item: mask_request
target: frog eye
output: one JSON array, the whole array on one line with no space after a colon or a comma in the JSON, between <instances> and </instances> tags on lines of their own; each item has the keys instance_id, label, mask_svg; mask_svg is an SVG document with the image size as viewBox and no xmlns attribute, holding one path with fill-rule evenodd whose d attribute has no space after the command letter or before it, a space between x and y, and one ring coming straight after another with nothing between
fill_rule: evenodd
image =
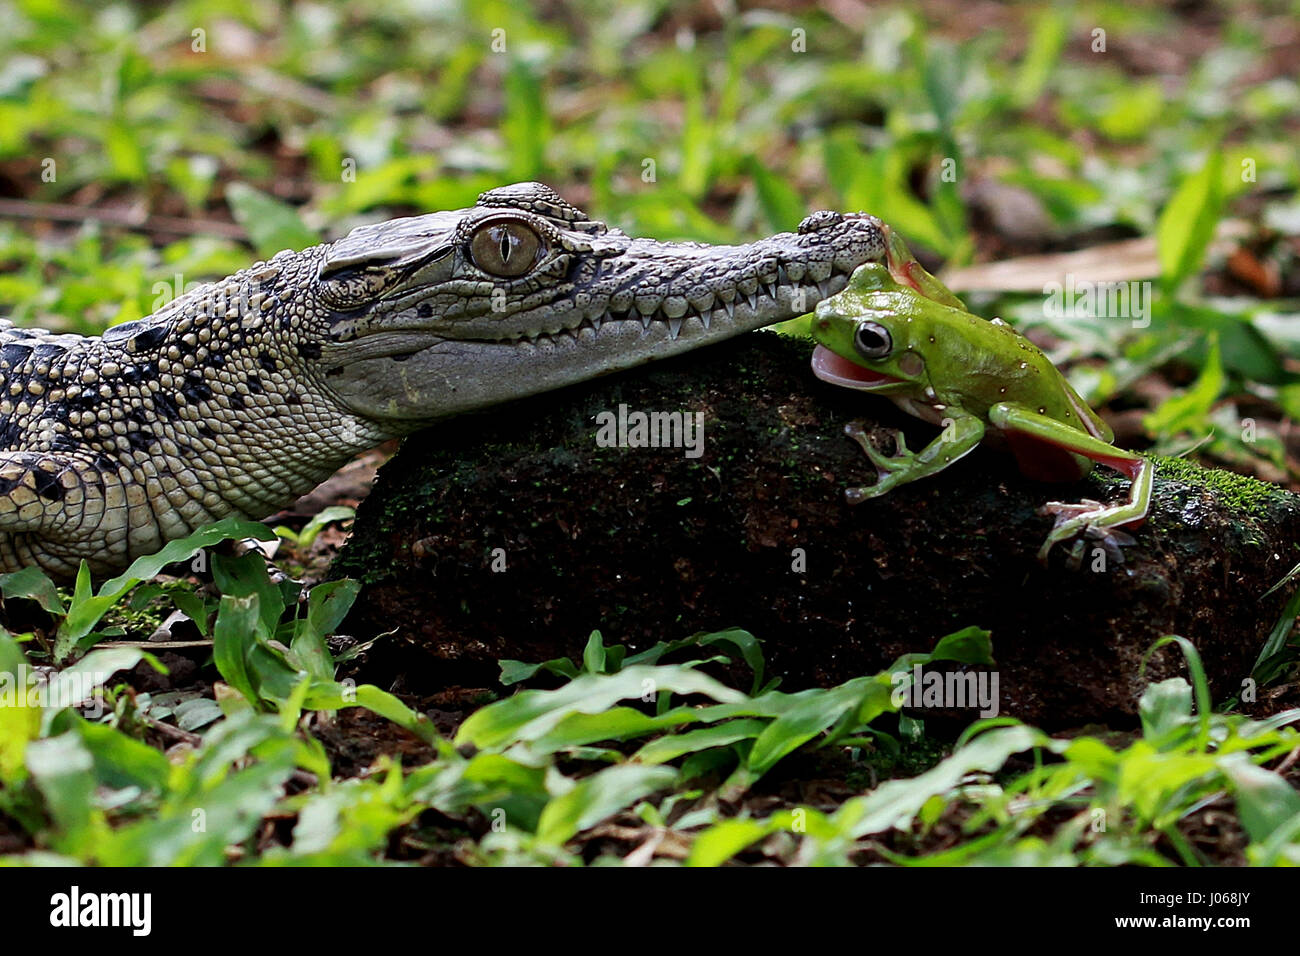
<instances>
[{"instance_id":1,"label":"frog eye","mask_svg":"<svg viewBox=\"0 0 1300 956\"><path fill-rule=\"evenodd\" d=\"M540 236L529 225L517 220L497 220L485 224L476 230L470 240L470 254L475 265L484 272L501 277L517 277L531 269L545 252L545 244Z\"/></svg>"},{"instance_id":2,"label":"frog eye","mask_svg":"<svg viewBox=\"0 0 1300 956\"><path fill-rule=\"evenodd\" d=\"M854 338L854 345L859 354L868 359L881 359L887 357L892 349L892 339L887 329L878 323L867 321L859 324L856 330Z\"/></svg>"}]
</instances>

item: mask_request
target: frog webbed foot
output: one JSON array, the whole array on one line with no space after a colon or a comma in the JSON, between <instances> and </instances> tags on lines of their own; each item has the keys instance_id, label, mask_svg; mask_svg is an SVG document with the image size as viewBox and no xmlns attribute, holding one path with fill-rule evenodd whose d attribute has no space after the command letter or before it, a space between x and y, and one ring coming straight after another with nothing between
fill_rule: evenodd
<instances>
[{"instance_id":1,"label":"frog webbed foot","mask_svg":"<svg viewBox=\"0 0 1300 956\"><path fill-rule=\"evenodd\" d=\"M1102 548L1108 561L1113 564L1124 564L1123 548L1136 544L1136 539L1118 526L1122 519L1123 506L1109 506L1092 499L1084 499L1076 503L1050 501L1039 509L1039 513L1055 517L1054 525L1038 554L1039 561L1046 565L1051 548L1059 542L1075 539L1066 560L1067 566L1074 570L1079 570L1089 541L1094 542Z\"/></svg>"},{"instance_id":2,"label":"frog webbed foot","mask_svg":"<svg viewBox=\"0 0 1300 956\"><path fill-rule=\"evenodd\" d=\"M844 429L846 435L859 445L877 470L877 481L872 485L845 489L845 499L850 504L857 504L868 499L882 495L902 482L904 474L911 466L916 454L908 450L903 433L897 429L883 429L894 442L895 451L894 455L886 455L873 445L862 422L850 422Z\"/></svg>"}]
</instances>

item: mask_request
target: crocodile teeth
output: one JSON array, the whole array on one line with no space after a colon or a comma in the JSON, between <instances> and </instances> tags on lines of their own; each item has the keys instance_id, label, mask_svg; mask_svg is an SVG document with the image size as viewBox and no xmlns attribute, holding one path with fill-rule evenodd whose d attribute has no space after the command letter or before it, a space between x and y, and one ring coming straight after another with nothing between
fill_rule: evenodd
<instances>
[{"instance_id":1,"label":"crocodile teeth","mask_svg":"<svg viewBox=\"0 0 1300 956\"><path fill-rule=\"evenodd\" d=\"M820 296L823 300L830 297L829 286L827 280L824 279L817 282L816 285Z\"/></svg>"},{"instance_id":2,"label":"crocodile teeth","mask_svg":"<svg viewBox=\"0 0 1300 956\"><path fill-rule=\"evenodd\" d=\"M711 311L704 311L700 313L701 321L705 330L709 330L711 322Z\"/></svg>"},{"instance_id":3,"label":"crocodile teeth","mask_svg":"<svg viewBox=\"0 0 1300 956\"><path fill-rule=\"evenodd\" d=\"M601 315L595 315L590 318L590 324L595 331L599 331L600 328L604 320L608 317L608 313Z\"/></svg>"},{"instance_id":4,"label":"crocodile teeth","mask_svg":"<svg viewBox=\"0 0 1300 956\"><path fill-rule=\"evenodd\" d=\"M776 301L777 295L778 286L777 281L773 280L763 284L764 294Z\"/></svg>"},{"instance_id":5,"label":"crocodile teeth","mask_svg":"<svg viewBox=\"0 0 1300 956\"><path fill-rule=\"evenodd\" d=\"M684 320L682 316L668 318L668 322L670 337L675 340L679 334Z\"/></svg>"},{"instance_id":6,"label":"crocodile teeth","mask_svg":"<svg viewBox=\"0 0 1300 956\"><path fill-rule=\"evenodd\" d=\"M728 319L734 322L734 302L728 300L724 300L723 305L728 317Z\"/></svg>"},{"instance_id":7,"label":"crocodile teeth","mask_svg":"<svg viewBox=\"0 0 1300 956\"><path fill-rule=\"evenodd\" d=\"M756 312L758 308L758 302L757 291L746 294L746 298L751 308L751 310Z\"/></svg>"},{"instance_id":8,"label":"crocodile teeth","mask_svg":"<svg viewBox=\"0 0 1300 956\"><path fill-rule=\"evenodd\" d=\"M642 319L643 329L647 331L650 329L653 322L652 316L648 315L642 315Z\"/></svg>"}]
</instances>

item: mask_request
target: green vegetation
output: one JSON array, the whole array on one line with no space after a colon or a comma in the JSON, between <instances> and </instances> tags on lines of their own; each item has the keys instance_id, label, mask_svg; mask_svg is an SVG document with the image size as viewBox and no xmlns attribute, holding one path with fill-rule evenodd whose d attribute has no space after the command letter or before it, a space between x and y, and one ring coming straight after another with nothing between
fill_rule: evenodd
<instances>
[{"instance_id":1,"label":"green vegetation","mask_svg":"<svg viewBox=\"0 0 1300 956\"><path fill-rule=\"evenodd\" d=\"M235 559L212 555L224 592L211 622L213 664L225 682L214 701L206 697L107 691L112 676L138 666L163 667L140 648L95 649L44 686L6 683L0 722L0 813L32 841L27 862L121 865L195 865L227 862L361 864L411 857L438 845L421 822L427 810L454 822L447 849L463 862L482 864L618 862L588 831L612 816L641 843L632 858L669 840L690 865L715 865L741 854L801 863L844 864L869 857L899 863L1203 863L1188 822L1208 804L1234 801L1246 838L1243 852L1250 863L1300 862L1300 797L1283 777L1262 766L1300 747L1292 710L1262 721L1214 713L1195 649L1180 639L1195 685L1177 677L1150 686L1142 700L1142 733L1122 748L1091 735L1059 739L1005 718L976 723L931 769L846 800L832 813L803 805L763 817L727 814L796 754L829 753L844 776L860 775L873 759L898 760L905 744L881 724L909 729L898 709L913 668L942 661L991 664L988 634L971 628L942 639L931 653L906 655L887 671L830 688L784 693L764 682L761 645L741 630L659 644L634 656L593 634L581 662L502 663L502 683L511 685L548 673L565 677L554 689L526 689L474 711L449 740L399 699L371 685L337 681L324 635L338 624L357 592L351 581L317 585L295 607L255 553ZM326 749L314 733L352 706L380 714L427 745L415 767L383 753L364 776L335 781ZM9 676L33 673L18 638L0 634L0 671ZM741 661L754 673L749 693L707 675L708 666ZM932 852L926 839L940 819L960 825L961 843ZM163 755L147 742L170 716L183 743ZM268 816L296 819L287 835L269 836L260 822ZM1032 753L1032 769L1011 770L1013 756ZM800 836L800 842L770 842L781 832Z\"/></svg>"},{"instance_id":2,"label":"green vegetation","mask_svg":"<svg viewBox=\"0 0 1300 956\"><path fill-rule=\"evenodd\" d=\"M1271 22L1296 15L1294 2L1197 7L1209 49L1191 44L1172 9L1116 1L1006 9L1000 20L976 26L952 6L869 5L850 23L814 7L718 15L714 5L580 2L538 8L506 0L443 5L189 0L163 5L13 0L0 35L0 313L19 323L88 334L145 315L186 287L381 218L472 204L480 190L514 180L543 179L617 227L646 236L728 242L791 228L812 208L866 209L892 224L936 270L1154 237L1153 267L1124 277L1151 283L1148 315L1052 311L1036 278L1005 294L953 283L971 309L1027 328L1095 407L1132 416L1128 442L1296 486L1288 422L1299 414L1300 84L1270 39ZM428 862L461 864L659 862L1114 864L1300 863L1300 799L1294 787L1295 710L1257 719L1212 709L1194 649L1181 644L1191 674L1146 688L1138 733L1056 736L1002 719L976 724L955 740L898 710L890 671L830 688L784 693L764 678L760 643L742 630L685 638L633 654L594 635L582 662L502 663L502 697L438 729L413 700L338 675L377 635L332 642L358 585L273 579L260 556L212 551L222 540L275 537L263 526L222 522L95 588L85 574L68 594L32 570L0 577L7 610L25 615L0 636L0 675L60 667L38 701L19 694L0 705L0 842L6 862L128 864ZM156 691L165 653L144 640L175 609L185 615L197 678ZM310 580L312 542L348 512L330 507L300 529L278 528L285 568ZM1294 681L1293 600L1260 656L1260 681ZM988 661L988 635L967 630L908 660ZM780 780L854 781L836 800L770 802ZM204 548L212 583L156 575ZM1258 486L1224 474L1220 486L1255 502ZM363 760L337 742L349 733L366 743ZM1235 235L1231 260L1214 236ZM1209 833L1207 809L1229 820Z\"/></svg>"}]
</instances>

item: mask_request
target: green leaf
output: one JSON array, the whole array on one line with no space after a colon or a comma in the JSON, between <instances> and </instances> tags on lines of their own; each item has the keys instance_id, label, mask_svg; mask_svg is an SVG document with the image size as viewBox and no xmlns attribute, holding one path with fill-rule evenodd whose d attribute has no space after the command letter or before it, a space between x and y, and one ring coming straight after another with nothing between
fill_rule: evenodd
<instances>
[{"instance_id":1,"label":"green leaf","mask_svg":"<svg viewBox=\"0 0 1300 956\"><path fill-rule=\"evenodd\" d=\"M364 684L354 687L340 683L316 681L312 683L304 701L304 706L311 710L338 710L356 706L361 706L394 722L428 743L436 745L443 740L427 717L411 709L394 695L371 684Z\"/></svg>"},{"instance_id":2,"label":"green leaf","mask_svg":"<svg viewBox=\"0 0 1300 956\"><path fill-rule=\"evenodd\" d=\"M90 699L97 688L102 687L116 672L132 669L142 661L148 662L160 673L167 674L167 669L152 655L137 647L118 647L92 651L76 663L61 670L52 678L43 696L54 705L45 708L42 725L43 733L47 731L51 721L61 709L81 704Z\"/></svg>"},{"instance_id":3,"label":"green leaf","mask_svg":"<svg viewBox=\"0 0 1300 956\"><path fill-rule=\"evenodd\" d=\"M868 685L879 680L875 677L865 677L852 680L835 688L815 691L805 696L792 708L768 725L755 741L747 761L747 767L757 775L764 773L785 756L829 728L847 714L856 712L867 691Z\"/></svg>"},{"instance_id":4,"label":"green leaf","mask_svg":"<svg viewBox=\"0 0 1300 956\"><path fill-rule=\"evenodd\" d=\"M583 779L567 793L550 801L542 811L536 836L538 844L557 846L562 845L574 836L605 818L658 790L670 786L676 778L676 771L670 768L632 765L621 765L602 770Z\"/></svg>"},{"instance_id":5,"label":"green leaf","mask_svg":"<svg viewBox=\"0 0 1300 956\"><path fill-rule=\"evenodd\" d=\"M1173 195L1160 216L1156 228L1162 279L1167 289L1174 289L1199 269L1215 231L1221 211L1221 154L1213 148L1200 171L1186 178Z\"/></svg>"},{"instance_id":6,"label":"green leaf","mask_svg":"<svg viewBox=\"0 0 1300 956\"><path fill-rule=\"evenodd\" d=\"M759 205L770 230L775 232L792 231L807 214L805 204L795 189L782 179L775 176L755 157L750 157L749 170L755 184Z\"/></svg>"},{"instance_id":7,"label":"green leaf","mask_svg":"<svg viewBox=\"0 0 1300 956\"><path fill-rule=\"evenodd\" d=\"M121 596L141 581L156 575L167 565L187 560L200 550L225 540L251 538L273 541L274 535L262 524L227 517L186 537L170 541L157 553L136 559L122 574L103 583L97 592L91 594L90 574L85 562L81 564L74 589L74 595L67 616L58 629L54 646L55 662L61 662L69 656L82 638L89 634L103 616Z\"/></svg>"},{"instance_id":8,"label":"green leaf","mask_svg":"<svg viewBox=\"0 0 1300 956\"><path fill-rule=\"evenodd\" d=\"M252 645L257 641L257 628L261 627L257 595L241 597L225 595L221 600L214 628L214 663L225 682L238 691L255 707L260 707L261 702L248 669L247 656Z\"/></svg>"},{"instance_id":9,"label":"green leaf","mask_svg":"<svg viewBox=\"0 0 1300 956\"><path fill-rule=\"evenodd\" d=\"M1069 20L1060 9L1046 8L1036 14L1031 35L1025 46L1025 55L1016 74L1012 89L1012 97L1017 106L1024 108L1032 105L1042 94L1048 83L1057 72L1061 51L1069 36Z\"/></svg>"},{"instance_id":10,"label":"green leaf","mask_svg":"<svg viewBox=\"0 0 1300 956\"><path fill-rule=\"evenodd\" d=\"M271 580L264 556L255 552L249 552L239 556L212 555L211 566L214 582L222 595L239 597L256 596L262 625L268 635L273 634L285 610L286 602L278 585Z\"/></svg>"},{"instance_id":11,"label":"green leaf","mask_svg":"<svg viewBox=\"0 0 1300 956\"><path fill-rule=\"evenodd\" d=\"M995 665L989 631L977 627L971 626L942 637L930 653L930 659L936 661L947 660L970 664Z\"/></svg>"},{"instance_id":12,"label":"green leaf","mask_svg":"<svg viewBox=\"0 0 1300 956\"><path fill-rule=\"evenodd\" d=\"M644 764L661 764L687 754L715 748L726 748L739 741L757 738L768 725L767 721L756 719L741 719L720 723L713 726L687 732L666 735L650 741L634 754L632 760Z\"/></svg>"},{"instance_id":13,"label":"green leaf","mask_svg":"<svg viewBox=\"0 0 1300 956\"><path fill-rule=\"evenodd\" d=\"M27 566L16 572L0 575L0 592L6 600L20 598L33 600L52 615L63 616L66 612L62 600L55 585L43 570L35 566Z\"/></svg>"},{"instance_id":14,"label":"green leaf","mask_svg":"<svg viewBox=\"0 0 1300 956\"><path fill-rule=\"evenodd\" d=\"M105 841L106 855L114 865L183 866L214 866L227 862L227 847L243 843L258 829L280 799L283 785L295 768L293 747L281 746L251 766L233 773L209 790L171 799L158 817L114 833L112 839Z\"/></svg>"},{"instance_id":15,"label":"green leaf","mask_svg":"<svg viewBox=\"0 0 1300 956\"><path fill-rule=\"evenodd\" d=\"M177 609L186 615L195 625L202 637L206 638L209 634L211 606L203 597L188 587L177 587L168 592L168 596Z\"/></svg>"},{"instance_id":16,"label":"green leaf","mask_svg":"<svg viewBox=\"0 0 1300 956\"><path fill-rule=\"evenodd\" d=\"M692 846L686 865L694 867L713 867L720 866L741 851L775 831L775 827L766 821L734 819L716 824L697 837Z\"/></svg>"},{"instance_id":17,"label":"green leaf","mask_svg":"<svg viewBox=\"0 0 1300 956\"><path fill-rule=\"evenodd\" d=\"M842 805L833 817L857 838L907 824L932 796L949 793L971 771L996 772L1012 754L1051 743L1045 734L1033 728L1018 725L991 729L980 735L930 770L914 778L889 780L864 797L854 798Z\"/></svg>"},{"instance_id":18,"label":"green leaf","mask_svg":"<svg viewBox=\"0 0 1300 956\"><path fill-rule=\"evenodd\" d=\"M134 787L157 794L162 793L167 786L172 765L159 750L131 737L111 726L87 721L73 710L59 711L51 729L54 734L73 732L80 736L93 761L95 778L99 785L118 790Z\"/></svg>"},{"instance_id":19,"label":"green leaf","mask_svg":"<svg viewBox=\"0 0 1300 956\"><path fill-rule=\"evenodd\" d=\"M1186 638L1176 635L1168 635L1154 642L1143 656L1139 673L1145 674L1146 665L1153 653L1160 648L1171 643L1176 644L1182 652L1187 664L1195 697L1199 727L1198 738L1199 746L1203 749L1208 746L1210 735L1211 698L1208 682L1202 661L1196 647Z\"/></svg>"},{"instance_id":20,"label":"green leaf","mask_svg":"<svg viewBox=\"0 0 1300 956\"><path fill-rule=\"evenodd\" d=\"M318 680L329 681L334 677L334 662L324 639L334 632L351 608L360 590L360 582L352 579L341 579L318 585L309 592L306 620L300 622L290 647L296 663Z\"/></svg>"},{"instance_id":21,"label":"green leaf","mask_svg":"<svg viewBox=\"0 0 1300 956\"><path fill-rule=\"evenodd\" d=\"M605 672L606 655L602 637L599 631L593 631L585 647L583 657L583 670L592 674L600 674Z\"/></svg>"},{"instance_id":22,"label":"green leaf","mask_svg":"<svg viewBox=\"0 0 1300 956\"><path fill-rule=\"evenodd\" d=\"M515 58L510 61L504 79L504 115L500 124L509 163L511 179L518 182L539 180L545 178L545 148L551 138L549 118L538 71L522 59Z\"/></svg>"},{"instance_id":23,"label":"green leaf","mask_svg":"<svg viewBox=\"0 0 1300 956\"><path fill-rule=\"evenodd\" d=\"M245 228L258 255L268 258L283 250L300 250L320 243L319 235L304 224L296 209L244 183L233 182L226 185L225 194L234 219Z\"/></svg>"},{"instance_id":24,"label":"green leaf","mask_svg":"<svg viewBox=\"0 0 1300 956\"><path fill-rule=\"evenodd\" d=\"M1234 753L1220 759L1220 767L1231 783L1241 824L1254 843L1264 843L1280 828L1294 825L1296 818L1300 817L1300 794L1285 778L1274 772L1255 765L1245 753Z\"/></svg>"},{"instance_id":25,"label":"green leaf","mask_svg":"<svg viewBox=\"0 0 1300 956\"><path fill-rule=\"evenodd\" d=\"M1144 736L1150 739L1162 737L1176 729L1187 726L1192 719L1192 688L1182 677L1174 677L1147 686L1140 699L1139 706Z\"/></svg>"},{"instance_id":26,"label":"green leaf","mask_svg":"<svg viewBox=\"0 0 1300 956\"><path fill-rule=\"evenodd\" d=\"M286 528L276 527L276 533L291 540L297 547L304 550L310 548L322 529L332 522L354 520L356 512L354 507L337 505L324 508L313 516L298 534L294 534Z\"/></svg>"},{"instance_id":27,"label":"green leaf","mask_svg":"<svg viewBox=\"0 0 1300 956\"><path fill-rule=\"evenodd\" d=\"M141 140L127 123L121 120L115 120L106 127L103 143L105 152L109 159L110 172L115 178L133 182L140 182L146 179L148 172L144 153L141 147Z\"/></svg>"},{"instance_id":28,"label":"green leaf","mask_svg":"<svg viewBox=\"0 0 1300 956\"><path fill-rule=\"evenodd\" d=\"M1211 410L1226 386L1226 378L1222 365L1218 334L1211 334L1209 355L1196 381L1184 392L1175 394L1166 399L1153 411L1142 418L1145 429L1159 435L1174 435L1186 432L1202 432L1207 429L1206 422Z\"/></svg>"},{"instance_id":29,"label":"green leaf","mask_svg":"<svg viewBox=\"0 0 1300 956\"><path fill-rule=\"evenodd\" d=\"M510 659L499 660L500 674L499 680L501 684L508 686L528 680L541 671L572 679L581 672L568 658L556 658L537 664L530 664Z\"/></svg>"},{"instance_id":30,"label":"green leaf","mask_svg":"<svg viewBox=\"0 0 1300 956\"><path fill-rule=\"evenodd\" d=\"M27 747L26 762L33 781L44 798L46 807L61 833L54 843L60 848L75 849L88 842L101 815L94 806L93 800L96 784L94 776L94 759L80 736L73 731L35 741Z\"/></svg>"},{"instance_id":31,"label":"green leaf","mask_svg":"<svg viewBox=\"0 0 1300 956\"><path fill-rule=\"evenodd\" d=\"M685 666L646 667L632 665L613 675L581 675L556 691L524 690L505 700L495 702L479 709L462 724L456 737L456 744L470 743L481 749L494 749L516 742L541 738L571 713L599 714L621 700L643 698L667 691L678 694L701 694L721 702L741 703L745 696Z\"/></svg>"}]
</instances>

